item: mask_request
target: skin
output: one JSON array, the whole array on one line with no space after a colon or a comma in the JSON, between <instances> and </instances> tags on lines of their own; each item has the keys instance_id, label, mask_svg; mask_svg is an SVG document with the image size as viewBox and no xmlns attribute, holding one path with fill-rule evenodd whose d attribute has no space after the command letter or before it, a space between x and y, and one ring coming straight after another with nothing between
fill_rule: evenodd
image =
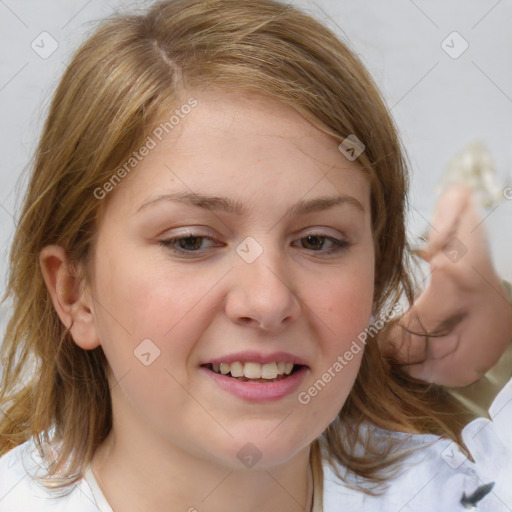
<instances>
[{"instance_id":1,"label":"skin","mask_svg":"<svg viewBox=\"0 0 512 512\"><path fill-rule=\"evenodd\" d=\"M384 342L382 348L384 352L392 355L404 364L404 368L414 377L446 386L465 386L477 381L498 361L510 342L512 335L512 323L511 306L500 278L494 268L486 238L484 219L478 207L472 190L462 183L448 187L438 201L430 227L427 245L417 254L429 263L429 281L413 306L399 322L414 333L437 332L436 337L419 336L397 327ZM459 257L449 252L460 247Z\"/></svg>"},{"instance_id":2,"label":"skin","mask_svg":"<svg viewBox=\"0 0 512 512\"><path fill-rule=\"evenodd\" d=\"M310 443L329 425L343 405L355 379L363 352L359 352L308 404L298 403L298 393L308 389L349 347L370 321L374 286L374 252L370 205L370 185L355 162L350 162L339 152L336 141L310 124L290 107L251 95L197 94L198 105L109 195L98 227L90 281L80 294L62 247L48 246L41 252L41 267L57 311L78 345L87 350L101 345L109 362L114 418L113 431L93 457L92 470L115 512L200 510L206 512L234 511L303 511L307 500L306 477ZM250 349L263 354L284 351L302 358L308 366L300 389L274 402L248 402L221 389L200 367L207 360ZM159 195L181 191L225 197L243 204L247 210L241 216L221 211L213 212L182 203L160 200L139 208ZM285 213L295 203L324 196L351 196L361 207L348 203L301 215ZM203 249L187 257L160 243L172 237L187 237L187 227L197 236L213 237L193 244ZM146 367L133 354L143 339L150 339L160 349L160 356ZM253 263L246 263L235 250L250 235L264 251ZM256 447L262 458L250 470L243 465L236 454L248 441ZM351 244L339 251L327 254L333 245L328 238L305 239L313 234L330 236Z\"/></svg>"}]
</instances>

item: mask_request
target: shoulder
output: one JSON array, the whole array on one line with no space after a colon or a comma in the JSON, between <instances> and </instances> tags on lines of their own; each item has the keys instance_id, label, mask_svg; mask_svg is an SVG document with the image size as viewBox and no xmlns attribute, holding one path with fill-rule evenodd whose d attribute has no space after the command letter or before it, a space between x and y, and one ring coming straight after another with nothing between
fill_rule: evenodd
<instances>
[{"instance_id":1,"label":"shoulder","mask_svg":"<svg viewBox=\"0 0 512 512\"><path fill-rule=\"evenodd\" d=\"M13 449L0 458L0 512L18 512L37 511L43 512L47 511L58 512L70 511L77 512L98 512L98 507L94 505L94 498L87 483L83 480L76 484L65 492L48 489L35 479L34 475L41 473L41 459L32 439Z\"/></svg>"},{"instance_id":2,"label":"shoulder","mask_svg":"<svg viewBox=\"0 0 512 512\"><path fill-rule=\"evenodd\" d=\"M352 510L363 509L367 512L379 511L384 512L432 512L462 512L472 508L482 512L503 512L512 510L512 487L510 483L512 470L512 379L496 397L489 411L491 419L479 418L466 426L461 436L468 451L467 455L457 444L445 439L423 435L404 436L403 449L411 450L395 475L390 478L386 487L377 497L366 493L362 489L369 486L362 480L351 476L347 483L343 483L324 458L323 464L324 476L324 512L338 511L342 505ZM345 469L337 466L342 473ZM478 505L473 508L471 501Z\"/></svg>"}]
</instances>

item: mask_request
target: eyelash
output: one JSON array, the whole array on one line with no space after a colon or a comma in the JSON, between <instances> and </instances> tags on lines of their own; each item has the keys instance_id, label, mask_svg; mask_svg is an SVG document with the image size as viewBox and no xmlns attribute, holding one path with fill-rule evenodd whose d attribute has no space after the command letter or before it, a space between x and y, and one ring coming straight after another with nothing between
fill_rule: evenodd
<instances>
[{"instance_id":1,"label":"eyelash","mask_svg":"<svg viewBox=\"0 0 512 512\"><path fill-rule=\"evenodd\" d=\"M202 249L194 250L188 250L176 247L175 245L177 242L191 238L194 239L205 239L215 241L212 237L192 233L188 233L184 236L171 238L159 241L159 244L165 248L177 254L185 255L186 254L192 255L194 253L200 253ZM333 243L333 247L327 251L315 250L309 250L315 253L322 253L328 255L334 254L342 251L346 251L352 244L349 242L344 240L340 240L328 235L320 233L311 233L299 239L302 240L309 238L309 237L318 238L331 241Z\"/></svg>"}]
</instances>

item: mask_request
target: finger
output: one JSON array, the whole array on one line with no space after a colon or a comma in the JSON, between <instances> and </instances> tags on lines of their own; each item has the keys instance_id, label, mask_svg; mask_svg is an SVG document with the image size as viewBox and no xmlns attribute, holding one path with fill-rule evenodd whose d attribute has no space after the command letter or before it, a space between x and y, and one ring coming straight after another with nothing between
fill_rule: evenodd
<instances>
[{"instance_id":1,"label":"finger","mask_svg":"<svg viewBox=\"0 0 512 512\"><path fill-rule=\"evenodd\" d=\"M427 342L427 338L413 334L408 331L415 329L410 329L412 323L410 318L407 313L400 319L400 325L396 324L388 331L387 336L380 340L380 349L384 356L392 359L401 364L410 364L423 362L426 358Z\"/></svg>"},{"instance_id":2,"label":"finger","mask_svg":"<svg viewBox=\"0 0 512 512\"><path fill-rule=\"evenodd\" d=\"M471 189L465 185L453 185L446 190L439 199L434 213L428 239L430 256L439 251L455 234L459 228L459 224L464 213L468 206L473 193Z\"/></svg>"},{"instance_id":3,"label":"finger","mask_svg":"<svg viewBox=\"0 0 512 512\"><path fill-rule=\"evenodd\" d=\"M426 247L421 247L417 249L414 250L414 254L420 258L427 262L430 262L432 255L430 248L428 246Z\"/></svg>"},{"instance_id":4,"label":"finger","mask_svg":"<svg viewBox=\"0 0 512 512\"><path fill-rule=\"evenodd\" d=\"M401 367L407 374L416 379L424 381L424 382L433 383L435 379L434 375L432 373L432 369L427 368L428 365L422 364L411 364L409 365L405 365Z\"/></svg>"}]
</instances>

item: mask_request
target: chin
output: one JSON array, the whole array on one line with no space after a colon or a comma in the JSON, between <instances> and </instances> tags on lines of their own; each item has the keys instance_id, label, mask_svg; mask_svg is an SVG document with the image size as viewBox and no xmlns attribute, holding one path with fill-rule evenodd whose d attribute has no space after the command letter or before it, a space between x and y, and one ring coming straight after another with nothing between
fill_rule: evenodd
<instances>
[{"instance_id":1,"label":"chin","mask_svg":"<svg viewBox=\"0 0 512 512\"><path fill-rule=\"evenodd\" d=\"M243 435L241 433L227 443L230 446L224 446L226 451L218 454L218 458L222 460L223 465L227 466L232 470L240 470L245 468L249 470L269 470L283 465L291 460L303 451L307 449L314 438L309 442L305 440L303 434L298 432L296 438L290 438L288 429L278 427L272 434L268 428L261 432L255 432L254 430L249 434Z\"/></svg>"}]
</instances>

